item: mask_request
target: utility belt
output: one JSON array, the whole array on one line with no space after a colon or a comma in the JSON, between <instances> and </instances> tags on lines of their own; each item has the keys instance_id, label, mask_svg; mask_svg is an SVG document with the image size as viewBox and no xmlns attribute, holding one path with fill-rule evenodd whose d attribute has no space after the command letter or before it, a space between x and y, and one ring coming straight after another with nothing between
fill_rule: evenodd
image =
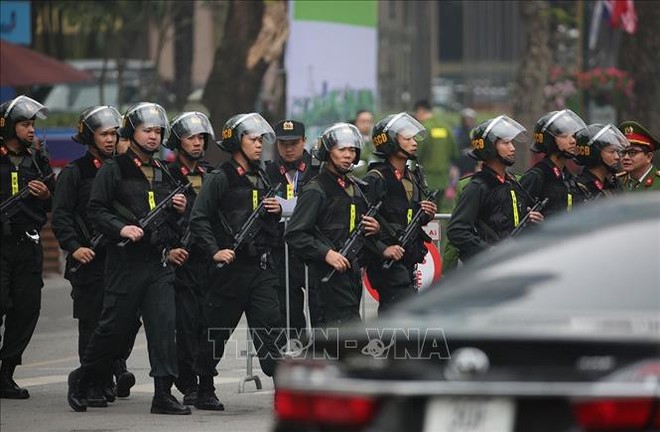
<instances>
[{"instance_id":1,"label":"utility belt","mask_svg":"<svg viewBox=\"0 0 660 432\"><path fill-rule=\"evenodd\" d=\"M275 268L274 262L272 258L270 250L262 251L260 254L250 255L243 254L239 252L236 257L236 263L243 265L254 266L259 266L262 270L271 269Z\"/></svg>"}]
</instances>

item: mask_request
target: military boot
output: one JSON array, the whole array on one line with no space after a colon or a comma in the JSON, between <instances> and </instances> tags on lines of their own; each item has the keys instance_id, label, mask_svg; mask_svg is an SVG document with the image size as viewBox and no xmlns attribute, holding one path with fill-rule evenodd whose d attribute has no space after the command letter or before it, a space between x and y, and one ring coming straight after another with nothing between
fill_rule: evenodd
<instances>
[{"instance_id":1,"label":"military boot","mask_svg":"<svg viewBox=\"0 0 660 432\"><path fill-rule=\"evenodd\" d=\"M199 389L196 402L193 405L198 409L203 410L224 411L224 405L219 400L214 391L213 378L212 376L200 376L200 380Z\"/></svg>"},{"instance_id":2,"label":"military boot","mask_svg":"<svg viewBox=\"0 0 660 432\"><path fill-rule=\"evenodd\" d=\"M122 360L116 360L114 364L114 373L116 380L116 396L118 397L125 398L130 396L130 389L135 385L136 381L134 374L133 374L127 370L126 364L125 360L121 359Z\"/></svg>"},{"instance_id":3,"label":"military boot","mask_svg":"<svg viewBox=\"0 0 660 432\"><path fill-rule=\"evenodd\" d=\"M191 414L190 408L179 403L177 399L171 394L171 389L174 379L175 378L167 376L169 377L154 377L155 393L152 401L151 414L158 414L185 415Z\"/></svg>"},{"instance_id":4,"label":"military boot","mask_svg":"<svg viewBox=\"0 0 660 432\"><path fill-rule=\"evenodd\" d=\"M72 409L77 412L83 412L87 410L87 394L90 386L88 374L81 368L77 368L71 372L68 377L68 387L67 400Z\"/></svg>"},{"instance_id":5,"label":"military boot","mask_svg":"<svg viewBox=\"0 0 660 432\"><path fill-rule=\"evenodd\" d=\"M87 407L103 408L108 406L108 402L104 395L101 385L95 384L88 387L87 398Z\"/></svg>"},{"instance_id":6,"label":"military boot","mask_svg":"<svg viewBox=\"0 0 660 432\"><path fill-rule=\"evenodd\" d=\"M28 390L18 386L13 377L16 366L16 364L8 363L7 361L3 361L0 367L0 398L11 399L28 399L30 396Z\"/></svg>"}]
</instances>

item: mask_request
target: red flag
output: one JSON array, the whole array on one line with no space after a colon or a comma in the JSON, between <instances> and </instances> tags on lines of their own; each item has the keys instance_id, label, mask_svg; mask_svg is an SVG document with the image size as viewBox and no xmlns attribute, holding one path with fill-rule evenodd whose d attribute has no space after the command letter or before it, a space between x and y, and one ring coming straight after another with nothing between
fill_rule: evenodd
<instances>
[{"instance_id":1,"label":"red flag","mask_svg":"<svg viewBox=\"0 0 660 432\"><path fill-rule=\"evenodd\" d=\"M604 2L606 7L610 13L610 25L614 28L620 27L621 29L630 34L635 34L637 27L637 17L633 0L613 0Z\"/></svg>"}]
</instances>

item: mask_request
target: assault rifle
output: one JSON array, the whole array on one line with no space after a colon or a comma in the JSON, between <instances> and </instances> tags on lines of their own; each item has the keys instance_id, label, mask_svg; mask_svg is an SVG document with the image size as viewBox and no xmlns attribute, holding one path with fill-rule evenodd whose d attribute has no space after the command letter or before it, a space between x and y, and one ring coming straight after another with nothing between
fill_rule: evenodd
<instances>
[{"instance_id":1,"label":"assault rifle","mask_svg":"<svg viewBox=\"0 0 660 432\"><path fill-rule=\"evenodd\" d=\"M89 242L90 243L89 248L95 251L97 247L101 244L105 237L102 233L98 233L92 237ZM76 273L80 268L83 264L82 262L78 261L76 261L74 265L71 267L70 272L72 273Z\"/></svg>"},{"instance_id":2,"label":"assault rifle","mask_svg":"<svg viewBox=\"0 0 660 432\"><path fill-rule=\"evenodd\" d=\"M361 250L364 242L362 241L365 233L365 222L363 218L344 243L342 247L339 251L340 254L350 261L352 261L357 257ZM375 204L370 206L364 216L374 217L382 205L382 201L379 201ZM327 283L337 270L333 268L326 276L321 279L322 283Z\"/></svg>"},{"instance_id":3,"label":"assault rifle","mask_svg":"<svg viewBox=\"0 0 660 432\"><path fill-rule=\"evenodd\" d=\"M531 212L541 212L545 207L549 201L549 198L545 198L544 200L540 201L537 200L535 204L515 228L510 232L510 237L515 237L528 225Z\"/></svg>"},{"instance_id":4,"label":"assault rifle","mask_svg":"<svg viewBox=\"0 0 660 432\"><path fill-rule=\"evenodd\" d=\"M0 205L0 213L1 221L4 222L9 221L10 219L21 211L20 202L30 195L29 187L26 185L15 194L3 201ZM47 182L55 176L53 172L44 177L38 177L36 180L43 182Z\"/></svg>"},{"instance_id":5,"label":"assault rifle","mask_svg":"<svg viewBox=\"0 0 660 432\"><path fill-rule=\"evenodd\" d=\"M157 227L161 225L165 222L167 217L166 212L168 210L172 207L172 200L175 195L180 194L184 194L188 189L192 187L191 183L184 184L180 184L161 202L151 211L145 216L137 221L137 225L144 230L146 230L152 227ZM117 246L124 247L132 241L129 239L125 239L118 243Z\"/></svg>"},{"instance_id":6,"label":"assault rifle","mask_svg":"<svg viewBox=\"0 0 660 432\"><path fill-rule=\"evenodd\" d=\"M231 228L222 216L221 219L226 231L233 236L233 242L230 248L235 251L239 249L243 244L253 239L259 232L261 228L261 220L266 211L264 200L267 198L273 198L281 187L281 183L279 183L274 187L270 188L262 199L257 207L239 229L237 233L233 234ZM227 263L221 262L216 265L219 268L223 268Z\"/></svg>"},{"instance_id":7,"label":"assault rifle","mask_svg":"<svg viewBox=\"0 0 660 432\"><path fill-rule=\"evenodd\" d=\"M425 213L422 207L420 207L410 221L406 228L397 240L397 244L405 249L413 239L414 240L419 233L421 226L422 219ZM435 201L435 200L440 190L436 190L426 197L426 201ZM395 261L391 259L386 261L382 265L383 269L389 269Z\"/></svg>"}]
</instances>

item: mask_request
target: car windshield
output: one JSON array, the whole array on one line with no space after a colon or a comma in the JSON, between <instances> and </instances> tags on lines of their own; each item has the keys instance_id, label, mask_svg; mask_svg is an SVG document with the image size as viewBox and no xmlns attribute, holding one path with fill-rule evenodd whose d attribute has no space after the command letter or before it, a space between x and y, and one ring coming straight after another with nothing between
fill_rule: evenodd
<instances>
[{"instance_id":1,"label":"car windshield","mask_svg":"<svg viewBox=\"0 0 660 432\"><path fill-rule=\"evenodd\" d=\"M479 321L532 316L537 321L542 317L575 316L632 316L657 317L660 310L660 273L657 262L660 251L660 225L657 217L618 225L598 231L597 235L573 233L559 240L546 236L530 236L526 242L509 242L498 251L498 259L480 261L451 277L409 303L401 305L396 314L436 316L445 328L465 328Z\"/></svg>"}]
</instances>

